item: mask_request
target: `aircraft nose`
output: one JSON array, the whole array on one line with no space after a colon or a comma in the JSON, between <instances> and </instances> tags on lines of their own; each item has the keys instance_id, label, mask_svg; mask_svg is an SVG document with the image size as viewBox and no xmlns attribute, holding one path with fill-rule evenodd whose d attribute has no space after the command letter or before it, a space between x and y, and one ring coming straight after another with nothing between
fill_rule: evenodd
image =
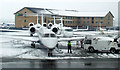
<instances>
[{"instance_id":1,"label":"aircraft nose","mask_svg":"<svg viewBox=\"0 0 120 70\"><path fill-rule=\"evenodd\" d=\"M52 39L46 39L42 40L45 42L43 42L46 47L50 49L51 49L55 48L58 41L57 42L57 38L52 38L54 39L50 38Z\"/></svg>"}]
</instances>

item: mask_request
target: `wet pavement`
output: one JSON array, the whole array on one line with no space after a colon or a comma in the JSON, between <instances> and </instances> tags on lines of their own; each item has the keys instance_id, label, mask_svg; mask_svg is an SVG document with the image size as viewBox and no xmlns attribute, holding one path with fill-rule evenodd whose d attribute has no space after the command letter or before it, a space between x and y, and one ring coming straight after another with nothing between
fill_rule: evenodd
<instances>
[{"instance_id":1,"label":"wet pavement","mask_svg":"<svg viewBox=\"0 0 120 70\"><path fill-rule=\"evenodd\" d=\"M35 59L31 60L27 59L26 60L22 59L17 59L13 58L15 59L3 59L4 63L3 61L2 66L4 68L119 68L120 63L118 59L79 59L73 60L75 59L71 59L67 60L69 59L65 60L66 59L60 60L33 60ZM12 60L10 61L5 61L7 60Z\"/></svg>"}]
</instances>

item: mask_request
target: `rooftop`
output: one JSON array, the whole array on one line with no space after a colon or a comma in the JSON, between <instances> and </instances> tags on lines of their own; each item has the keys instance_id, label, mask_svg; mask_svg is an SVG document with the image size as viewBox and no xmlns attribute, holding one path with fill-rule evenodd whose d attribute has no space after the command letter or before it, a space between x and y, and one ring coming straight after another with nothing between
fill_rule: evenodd
<instances>
[{"instance_id":1,"label":"rooftop","mask_svg":"<svg viewBox=\"0 0 120 70\"><path fill-rule=\"evenodd\" d=\"M101 12L81 12L77 10L62 10L54 9L40 8L26 7L22 8L24 9L25 8L26 8L33 12L33 13L42 14L40 13L44 14L48 14L55 15L53 14L63 16L68 16L81 17L104 17L109 13L113 14L110 12L111 11ZM19 12L20 10L15 13L15 14ZM113 15L111 16L115 17ZM21 9L21 10L22 10L22 9Z\"/></svg>"}]
</instances>

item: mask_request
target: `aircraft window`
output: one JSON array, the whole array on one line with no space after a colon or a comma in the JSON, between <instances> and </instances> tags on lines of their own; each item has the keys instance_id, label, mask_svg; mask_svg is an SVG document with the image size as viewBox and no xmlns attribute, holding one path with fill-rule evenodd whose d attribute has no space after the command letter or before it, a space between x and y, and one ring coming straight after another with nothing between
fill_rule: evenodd
<instances>
[{"instance_id":1,"label":"aircraft window","mask_svg":"<svg viewBox=\"0 0 120 70\"><path fill-rule=\"evenodd\" d=\"M45 34L44 37L49 37L49 34Z\"/></svg>"},{"instance_id":2,"label":"aircraft window","mask_svg":"<svg viewBox=\"0 0 120 70\"><path fill-rule=\"evenodd\" d=\"M93 42L91 40L87 40L86 39L85 44L91 44Z\"/></svg>"},{"instance_id":3,"label":"aircraft window","mask_svg":"<svg viewBox=\"0 0 120 70\"><path fill-rule=\"evenodd\" d=\"M36 27L39 28L41 27Z\"/></svg>"},{"instance_id":4,"label":"aircraft window","mask_svg":"<svg viewBox=\"0 0 120 70\"><path fill-rule=\"evenodd\" d=\"M55 34L51 34L50 33L51 37L56 37Z\"/></svg>"},{"instance_id":5,"label":"aircraft window","mask_svg":"<svg viewBox=\"0 0 120 70\"><path fill-rule=\"evenodd\" d=\"M65 31L74 31L71 29L65 29Z\"/></svg>"}]
</instances>

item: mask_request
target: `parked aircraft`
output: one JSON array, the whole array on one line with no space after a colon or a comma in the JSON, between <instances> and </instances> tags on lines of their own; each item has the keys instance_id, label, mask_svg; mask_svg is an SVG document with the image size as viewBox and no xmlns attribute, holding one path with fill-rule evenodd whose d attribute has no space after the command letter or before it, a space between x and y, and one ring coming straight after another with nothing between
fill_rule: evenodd
<instances>
[{"instance_id":1,"label":"parked aircraft","mask_svg":"<svg viewBox=\"0 0 120 70\"><path fill-rule=\"evenodd\" d=\"M32 23L29 23L29 32L31 37L34 37L34 34L37 33L38 38L39 39L35 41L31 40L32 42L31 46L35 47L35 43L38 43L44 47L42 48L47 48L48 50L48 56L52 56L52 50L55 49L56 46L59 40L59 42L62 41L72 41L72 40L76 41L74 40L78 41L79 39L79 41L83 39L83 37L79 37L79 38L76 37L72 38L73 33L71 32L73 32L71 28L69 27L63 27L63 24L62 23L58 24L54 24L54 25L51 23L50 22L47 26L47 24L43 22L43 14L41 14L41 21L42 25L41 25L37 22L37 23L35 26L34 23L30 22ZM64 37L70 37L68 38L60 38L62 39L58 38L58 35L62 35ZM38 22L38 16L40 15L37 15L37 20ZM60 34L58 32L59 30Z\"/></svg>"},{"instance_id":2,"label":"parked aircraft","mask_svg":"<svg viewBox=\"0 0 120 70\"><path fill-rule=\"evenodd\" d=\"M65 21L70 21L72 20L67 20L66 18L66 20L61 17L60 19L56 19L62 21L58 24L56 24L55 20L55 16L54 18L54 23L51 27L51 30L59 37L72 37L73 35L73 29L70 27L64 27L63 23L63 19ZM50 25L52 23L47 24Z\"/></svg>"}]
</instances>

